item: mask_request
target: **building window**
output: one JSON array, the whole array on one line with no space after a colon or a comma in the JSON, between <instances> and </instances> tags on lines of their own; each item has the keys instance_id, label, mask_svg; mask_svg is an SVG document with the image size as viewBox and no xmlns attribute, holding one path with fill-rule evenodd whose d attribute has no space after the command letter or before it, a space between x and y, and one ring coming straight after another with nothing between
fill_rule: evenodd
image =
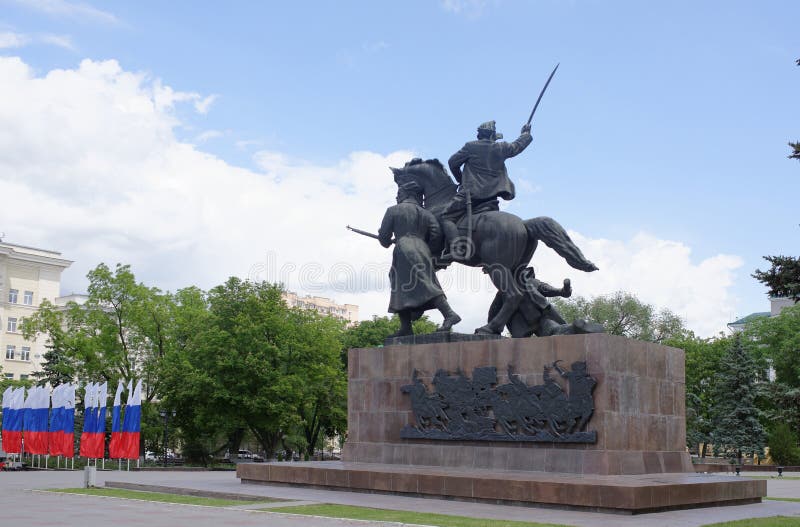
<instances>
[{"instance_id":1,"label":"building window","mask_svg":"<svg viewBox=\"0 0 800 527\"><path fill-rule=\"evenodd\" d=\"M13 360L15 359L16 347L15 345L7 345L6 352L6 359L9 360Z\"/></svg>"},{"instance_id":2,"label":"building window","mask_svg":"<svg viewBox=\"0 0 800 527\"><path fill-rule=\"evenodd\" d=\"M29 376L28 374L20 374L20 380L26 380L30 377Z\"/></svg>"},{"instance_id":3,"label":"building window","mask_svg":"<svg viewBox=\"0 0 800 527\"><path fill-rule=\"evenodd\" d=\"M30 347L26 346L22 346L21 349L20 355L20 359L18 360L26 361L30 361Z\"/></svg>"},{"instance_id":4,"label":"building window","mask_svg":"<svg viewBox=\"0 0 800 527\"><path fill-rule=\"evenodd\" d=\"M9 291L8 298L8 302L12 304L16 304L18 301L18 290L16 289L10 289Z\"/></svg>"},{"instance_id":5,"label":"building window","mask_svg":"<svg viewBox=\"0 0 800 527\"><path fill-rule=\"evenodd\" d=\"M25 305L32 306L33 304L33 292L31 291L25 291L23 297L23 304Z\"/></svg>"},{"instance_id":6,"label":"building window","mask_svg":"<svg viewBox=\"0 0 800 527\"><path fill-rule=\"evenodd\" d=\"M13 376L14 377L13 373L7 373L3 375L5 376L4 377L9 380L13 380Z\"/></svg>"},{"instance_id":7,"label":"building window","mask_svg":"<svg viewBox=\"0 0 800 527\"><path fill-rule=\"evenodd\" d=\"M17 318L9 317L7 320L7 331L10 332L16 332L17 330Z\"/></svg>"}]
</instances>

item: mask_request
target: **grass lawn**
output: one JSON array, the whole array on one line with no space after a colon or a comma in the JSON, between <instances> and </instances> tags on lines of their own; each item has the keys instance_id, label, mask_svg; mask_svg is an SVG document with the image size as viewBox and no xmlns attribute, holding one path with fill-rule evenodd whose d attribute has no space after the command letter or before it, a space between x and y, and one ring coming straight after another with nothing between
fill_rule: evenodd
<instances>
[{"instance_id":1,"label":"grass lawn","mask_svg":"<svg viewBox=\"0 0 800 527\"><path fill-rule=\"evenodd\" d=\"M223 507L237 505L254 504L257 502L242 500L212 498L173 494L166 493L148 492L123 489L107 488L67 488L63 489L48 489L48 491L73 494L79 494L140 500L158 502ZM257 503L266 503L276 501L265 498Z\"/></svg>"},{"instance_id":2,"label":"grass lawn","mask_svg":"<svg viewBox=\"0 0 800 527\"><path fill-rule=\"evenodd\" d=\"M800 518L796 517L774 516L776 517L757 518L740 520L728 522L709 524L703 527L796 527L800 526Z\"/></svg>"},{"instance_id":3,"label":"grass lawn","mask_svg":"<svg viewBox=\"0 0 800 527\"><path fill-rule=\"evenodd\" d=\"M318 505L311 505L284 507L269 512L275 512L352 519L386 521L444 527L565 527L553 524L549 524L489 519L481 519L440 514L424 513L329 504L322 504Z\"/></svg>"},{"instance_id":4,"label":"grass lawn","mask_svg":"<svg viewBox=\"0 0 800 527\"><path fill-rule=\"evenodd\" d=\"M763 499L769 500L780 501L796 502L800 502L800 498L796 498L776 497L767 497Z\"/></svg>"}]
</instances>

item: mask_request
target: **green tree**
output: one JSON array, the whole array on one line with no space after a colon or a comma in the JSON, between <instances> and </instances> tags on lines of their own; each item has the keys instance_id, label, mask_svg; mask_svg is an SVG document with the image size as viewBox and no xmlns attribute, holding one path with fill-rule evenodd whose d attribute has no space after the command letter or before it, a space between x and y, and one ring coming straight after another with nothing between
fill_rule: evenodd
<instances>
[{"instance_id":1,"label":"green tree","mask_svg":"<svg viewBox=\"0 0 800 527\"><path fill-rule=\"evenodd\" d=\"M2 394L8 387L16 388L21 387L30 388L34 383L30 380L18 380L8 379L2 376L2 366L0 366L0 397Z\"/></svg>"},{"instance_id":2,"label":"green tree","mask_svg":"<svg viewBox=\"0 0 800 527\"><path fill-rule=\"evenodd\" d=\"M796 388L800 388L800 305L795 305L782 310L778 316L758 318L750 322L746 327L744 332L756 357L767 361L774 369L777 382Z\"/></svg>"},{"instance_id":3,"label":"green tree","mask_svg":"<svg viewBox=\"0 0 800 527\"><path fill-rule=\"evenodd\" d=\"M686 430L687 444L692 450L702 444L699 455L705 457L707 444L710 442L714 424L714 411L717 405L717 385L720 378L718 374L723 367L722 362L727 350L732 343L731 338L721 334L714 339L701 339L690 332L680 337L664 341L665 345L683 349L685 353L686 420Z\"/></svg>"},{"instance_id":4,"label":"green tree","mask_svg":"<svg viewBox=\"0 0 800 527\"><path fill-rule=\"evenodd\" d=\"M785 297L793 299L796 304L800 299L800 258L779 255L779 256L763 256L772 266L766 271L757 270L751 275L768 287L768 295L775 297Z\"/></svg>"},{"instance_id":5,"label":"green tree","mask_svg":"<svg viewBox=\"0 0 800 527\"><path fill-rule=\"evenodd\" d=\"M800 464L800 448L798 448L797 436L787 424L783 423L777 423L770 434L768 443L770 451L770 456L775 464L782 465L795 465Z\"/></svg>"},{"instance_id":6,"label":"green tree","mask_svg":"<svg viewBox=\"0 0 800 527\"><path fill-rule=\"evenodd\" d=\"M105 379L113 386L120 378L125 382L135 379L143 379L144 389L143 398L149 403L159 392L159 363L169 350L170 341L167 330L173 302L171 295L137 282L129 266L118 264L113 272L106 264L101 264L87 274L89 300L83 305L73 305L70 310L73 331L77 331L83 338L79 359L84 377Z\"/></svg>"},{"instance_id":7,"label":"green tree","mask_svg":"<svg viewBox=\"0 0 800 527\"><path fill-rule=\"evenodd\" d=\"M762 421L770 426L777 422L785 425L796 435L800 433L800 388L791 387L779 382L768 382L761 385L761 390L758 402L759 407L762 411L763 417Z\"/></svg>"},{"instance_id":8,"label":"green tree","mask_svg":"<svg viewBox=\"0 0 800 527\"><path fill-rule=\"evenodd\" d=\"M787 424L796 434L800 434L800 304L783 309L776 317L764 317L756 319L747 324L744 333L749 348L763 369L771 367L776 375L773 382L762 383L759 405L763 412L766 422L781 422Z\"/></svg>"},{"instance_id":9,"label":"green tree","mask_svg":"<svg viewBox=\"0 0 800 527\"><path fill-rule=\"evenodd\" d=\"M231 278L225 284L214 288L206 296L197 290L179 292L175 320L174 352L166 357L162 371L164 404L177 410L176 418L185 436L196 436L192 448L204 456L227 437L229 448L237 446L247 430L270 458L281 443L312 452L321 435L343 430L345 425L346 379L340 360L341 322L306 311L289 309L282 300L280 286Z\"/></svg>"},{"instance_id":10,"label":"green tree","mask_svg":"<svg viewBox=\"0 0 800 527\"><path fill-rule=\"evenodd\" d=\"M645 341L660 342L668 339L679 338L686 334L686 330L680 317L667 309L658 310L653 306L642 302L630 293L620 291L612 295L596 297L589 299L580 296L568 299L555 298L553 303L568 323L578 319L586 319L603 324L608 333Z\"/></svg>"},{"instance_id":11,"label":"green tree","mask_svg":"<svg viewBox=\"0 0 800 527\"><path fill-rule=\"evenodd\" d=\"M791 159L795 159L800 160L800 141L796 142L789 142L788 145L792 148L792 152L788 157Z\"/></svg>"},{"instance_id":12,"label":"green tree","mask_svg":"<svg viewBox=\"0 0 800 527\"><path fill-rule=\"evenodd\" d=\"M757 382L761 375L756 361L742 344L740 335L736 335L722 359L718 373L718 382L715 388L714 398L716 402L713 414L711 438L716 448L724 452L729 456L741 459L743 453L755 453L762 450L765 442L765 432L759 420L759 411L756 406Z\"/></svg>"},{"instance_id":13,"label":"green tree","mask_svg":"<svg viewBox=\"0 0 800 527\"><path fill-rule=\"evenodd\" d=\"M287 373L297 380L296 414L302 429L304 442L303 447L307 456L313 455L323 436L331 437L346 430L347 416L346 400L347 394L347 381L346 372L340 361L341 340L343 323L335 318L321 316L311 311L292 309L289 316L291 325L295 328L294 336L297 340L292 347L294 352L288 359L289 365Z\"/></svg>"},{"instance_id":14,"label":"green tree","mask_svg":"<svg viewBox=\"0 0 800 527\"><path fill-rule=\"evenodd\" d=\"M33 315L25 319L22 327L23 337L28 340L33 340L39 335L46 336L46 348L40 370L31 374L40 386L49 384L53 387L70 382L75 379L76 375L75 357L78 356L77 349L78 344L73 337L73 333L69 329L66 312L45 299Z\"/></svg>"},{"instance_id":15,"label":"green tree","mask_svg":"<svg viewBox=\"0 0 800 527\"><path fill-rule=\"evenodd\" d=\"M176 414L172 422L177 427L176 434L183 446L183 454L189 462L208 464L213 456L222 454L226 449L235 454L244 436L246 425L242 420L211 400L209 396L217 388L202 355L205 334L211 326L211 316L205 292L193 287L180 290L174 295L175 302L172 317L172 334L174 349L161 362L161 407Z\"/></svg>"},{"instance_id":16,"label":"green tree","mask_svg":"<svg viewBox=\"0 0 800 527\"><path fill-rule=\"evenodd\" d=\"M45 358L42 371L38 375L39 381L54 384L78 377L87 380L104 380L114 387L118 380L128 381L143 379L145 388L144 400L150 401L158 394L160 360L166 355L171 345L170 327L174 309L173 296L137 282L129 266L118 264L113 272L103 263L88 273L88 299L84 304L70 303L64 308L57 307L45 301L33 316L23 323L23 333L27 339L42 335L46 336L49 353Z\"/></svg>"},{"instance_id":17,"label":"green tree","mask_svg":"<svg viewBox=\"0 0 800 527\"><path fill-rule=\"evenodd\" d=\"M88 273L88 300L83 304L71 303L65 308L57 308L47 303L23 324L23 331L29 335L44 335L48 343L48 351L41 371L37 377L40 382L63 382L69 377L89 381L107 381L112 391L120 379L125 383L142 379L144 388L142 411L142 444L160 435L157 410L148 404L159 394L161 361L169 351L172 341L169 331L174 302L171 295L137 282L129 266L118 264L113 272L106 264L101 264Z\"/></svg>"},{"instance_id":18,"label":"green tree","mask_svg":"<svg viewBox=\"0 0 800 527\"><path fill-rule=\"evenodd\" d=\"M400 327L400 322L398 316L394 315L390 317L379 317L375 316L370 320L363 321L345 330L342 339L342 360L346 370L348 350L352 348L367 348L383 346L385 339L390 335L398 331ZM423 316L412 324L414 334L426 334L436 332L437 326L427 316Z\"/></svg>"}]
</instances>

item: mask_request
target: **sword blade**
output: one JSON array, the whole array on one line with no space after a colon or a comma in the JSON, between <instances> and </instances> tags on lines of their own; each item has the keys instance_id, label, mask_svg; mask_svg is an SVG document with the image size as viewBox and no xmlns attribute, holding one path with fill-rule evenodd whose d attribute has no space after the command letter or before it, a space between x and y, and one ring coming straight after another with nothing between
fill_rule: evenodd
<instances>
[{"instance_id":1,"label":"sword blade","mask_svg":"<svg viewBox=\"0 0 800 527\"><path fill-rule=\"evenodd\" d=\"M545 84L540 93L528 119L527 124L530 124L538 106L546 90L550 83L560 64L558 63L548 78Z\"/></svg>"}]
</instances>

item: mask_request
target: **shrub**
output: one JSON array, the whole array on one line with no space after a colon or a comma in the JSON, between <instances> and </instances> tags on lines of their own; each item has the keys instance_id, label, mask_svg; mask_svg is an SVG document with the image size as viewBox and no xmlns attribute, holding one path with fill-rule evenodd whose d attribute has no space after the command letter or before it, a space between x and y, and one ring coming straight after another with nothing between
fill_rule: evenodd
<instances>
[{"instance_id":1,"label":"shrub","mask_svg":"<svg viewBox=\"0 0 800 527\"><path fill-rule=\"evenodd\" d=\"M796 436L790 427L786 423L782 423L775 426L769 438L770 455L775 463L779 465L795 465L800 464L800 448L798 448L798 441Z\"/></svg>"}]
</instances>

